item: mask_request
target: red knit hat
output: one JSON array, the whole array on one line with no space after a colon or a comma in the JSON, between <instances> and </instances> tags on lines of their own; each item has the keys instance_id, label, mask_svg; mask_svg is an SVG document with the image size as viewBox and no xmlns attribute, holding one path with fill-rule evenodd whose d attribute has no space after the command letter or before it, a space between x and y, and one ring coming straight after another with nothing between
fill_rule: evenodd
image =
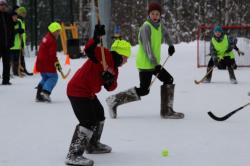
<instances>
[{"instance_id":1,"label":"red knit hat","mask_svg":"<svg viewBox=\"0 0 250 166\"><path fill-rule=\"evenodd\" d=\"M148 6L148 15L151 11L155 10L159 11L161 14L162 10L162 9L159 3L155 2L151 2Z\"/></svg>"}]
</instances>

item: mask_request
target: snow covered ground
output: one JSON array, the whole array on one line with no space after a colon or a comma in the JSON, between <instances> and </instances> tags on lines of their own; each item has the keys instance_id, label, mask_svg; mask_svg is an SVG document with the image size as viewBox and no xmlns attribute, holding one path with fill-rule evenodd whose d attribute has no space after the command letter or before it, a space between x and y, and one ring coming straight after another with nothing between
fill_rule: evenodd
<instances>
[{"instance_id":1,"label":"snow covered ground","mask_svg":"<svg viewBox=\"0 0 250 166\"><path fill-rule=\"evenodd\" d=\"M250 166L250 131L250 107L245 108L224 122L218 122L211 119L207 114L210 109L218 116L223 115L249 102L250 98L247 94L250 89L249 68L241 68L235 71L239 84L230 84L227 71L221 71L215 70L213 76L211 84L205 84L195 85L193 80L202 78L205 73L205 68L196 69L196 42L187 44L183 43L176 45L176 53L168 61L165 66L175 79L176 89L174 107L176 111L185 113L185 120L165 120L160 118L160 82L156 81L153 85L150 94L140 101L121 106L118 110L118 119L110 119L106 110L106 121L102 141L113 147L112 153L100 155L86 155L86 157L93 159L96 166L220 166ZM62 166L77 122L66 94L66 86L69 79L65 80L60 79L51 96L53 103L35 103L35 87L40 79L40 75L36 76L12 79L13 86L0 86L0 166ZM97 95L107 111L107 107L104 101L107 96L139 84L138 73L135 67L135 61L136 47L134 47L133 54L128 63L120 69L119 86L116 91L110 92L103 91ZM71 60L72 75L83 63L84 59ZM34 63L34 57L25 59L30 72ZM161 157L161 151L166 147L169 151L169 157ZM162 49L163 61L167 55L167 46L163 45ZM60 58L63 63L64 59L60 54Z\"/></svg>"}]
</instances>

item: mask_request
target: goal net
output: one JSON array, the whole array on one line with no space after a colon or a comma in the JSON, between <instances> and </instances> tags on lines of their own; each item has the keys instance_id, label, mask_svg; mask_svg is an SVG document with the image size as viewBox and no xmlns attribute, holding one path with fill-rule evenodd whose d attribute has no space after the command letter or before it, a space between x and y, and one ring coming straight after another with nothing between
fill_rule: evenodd
<instances>
[{"instance_id":1,"label":"goal net","mask_svg":"<svg viewBox=\"0 0 250 166\"><path fill-rule=\"evenodd\" d=\"M240 51L244 53L244 55L239 56L238 53L234 50L235 55L236 63L238 67L250 67L250 26L222 26L223 29L226 34L236 37L238 41L237 43L237 47L238 47ZM213 35L213 30L214 26L210 26L202 25L198 27L197 36L197 67L206 67L210 58L210 41Z\"/></svg>"}]
</instances>

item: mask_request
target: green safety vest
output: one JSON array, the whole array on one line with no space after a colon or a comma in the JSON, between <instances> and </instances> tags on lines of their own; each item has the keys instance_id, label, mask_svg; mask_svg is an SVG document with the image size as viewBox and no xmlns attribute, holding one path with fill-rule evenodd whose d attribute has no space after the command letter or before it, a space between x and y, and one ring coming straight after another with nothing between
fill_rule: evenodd
<instances>
[{"instance_id":1,"label":"green safety vest","mask_svg":"<svg viewBox=\"0 0 250 166\"><path fill-rule=\"evenodd\" d=\"M154 55L156 59L158 64L160 63L161 44L162 42L162 30L161 23L158 29L157 29L151 25L148 21L145 21L144 24L146 24L150 26L151 32L151 38L150 36L151 44L151 48ZM136 58L136 67L139 69L153 69L155 66L152 64L151 63L148 57L145 52L139 37L140 35L138 36L139 46Z\"/></svg>"},{"instance_id":2,"label":"green safety vest","mask_svg":"<svg viewBox=\"0 0 250 166\"><path fill-rule=\"evenodd\" d=\"M26 30L26 26L24 21L22 19L21 22L21 26L24 31L23 35L22 33L23 42L22 40L24 48L26 47L26 37L27 39Z\"/></svg>"},{"instance_id":3,"label":"green safety vest","mask_svg":"<svg viewBox=\"0 0 250 166\"><path fill-rule=\"evenodd\" d=\"M225 59L224 58L225 56L229 56L231 58L229 59L234 59L235 56L234 55L233 51L231 51L228 53L226 53L226 49L227 50L229 45L228 36L226 35L224 35L223 40L220 42L216 41L216 40L213 36L212 39L212 43L217 53L217 56L219 60Z\"/></svg>"},{"instance_id":4,"label":"green safety vest","mask_svg":"<svg viewBox=\"0 0 250 166\"><path fill-rule=\"evenodd\" d=\"M22 35L21 35L18 33L15 34L14 42L14 46L9 49L14 50L20 50L21 48L21 41ZM22 23L20 19L19 20L18 18L17 23L14 27L15 30L22 28L22 24L21 26Z\"/></svg>"}]
</instances>

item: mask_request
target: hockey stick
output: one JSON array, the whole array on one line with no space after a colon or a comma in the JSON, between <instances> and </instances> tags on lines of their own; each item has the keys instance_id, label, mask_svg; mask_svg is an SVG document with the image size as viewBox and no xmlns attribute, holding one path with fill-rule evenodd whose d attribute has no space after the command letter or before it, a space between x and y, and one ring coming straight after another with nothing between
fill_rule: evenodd
<instances>
[{"instance_id":1,"label":"hockey stick","mask_svg":"<svg viewBox=\"0 0 250 166\"><path fill-rule=\"evenodd\" d=\"M106 71L108 68L107 62L106 62L104 50L102 37L100 37L100 43L101 51L102 59L102 63L104 71ZM100 24L100 21L99 8L98 0L94 0L94 4L96 15L97 24Z\"/></svg>"},{"instance_id":2,"label":"hockey stick","mask_svg":"<svg viewBox=\"0 0 250 166\"><path fill-rule=\"evenodd\" d=\"M62 70L59 70L60 73L62 78L65 79L68 77L71 71L70 67L65 75L65 72L64 74Z\"/></svg>"},{"instance_id":3,"label":"hockey stick","mask_svg":"<svg viewBox=\"0 0 250 166\"><path fill-rule=\"evenodd\" d=\"M150 84L149 88L147 89L151 89L150 88L155 81L159 74L159 72L158 72ZM170 56L169 54L168 56L164 62L161 66L160 71L161 71L164 66L169 58Z\"/></svg>"},{"instance_id":4,"label":"hockey stick","mask_svg":"<svg viewBox=\"0 0 250 166\"><path fill-rule=\"evenodd\" d=\"M203 82L206 78L213 70L215 67L214 65L206 74L202 79L198 81L196 80L194 80L195 84L199 84Z\"/></svg>"},{"instance_id":5,"label":"hockey stick","mask_svg":"<svg viewBox=\"0 0 250 166\"><path fill-rule=\"evenodd\" d=\"M217 121L225 121L226 120L234 114L242 109L247 106L250 105L250 102L232 111L224 116L220 117L215 116L210 110L208 113L208 115L213 119Z\"/></svg>"}]
</instances>

